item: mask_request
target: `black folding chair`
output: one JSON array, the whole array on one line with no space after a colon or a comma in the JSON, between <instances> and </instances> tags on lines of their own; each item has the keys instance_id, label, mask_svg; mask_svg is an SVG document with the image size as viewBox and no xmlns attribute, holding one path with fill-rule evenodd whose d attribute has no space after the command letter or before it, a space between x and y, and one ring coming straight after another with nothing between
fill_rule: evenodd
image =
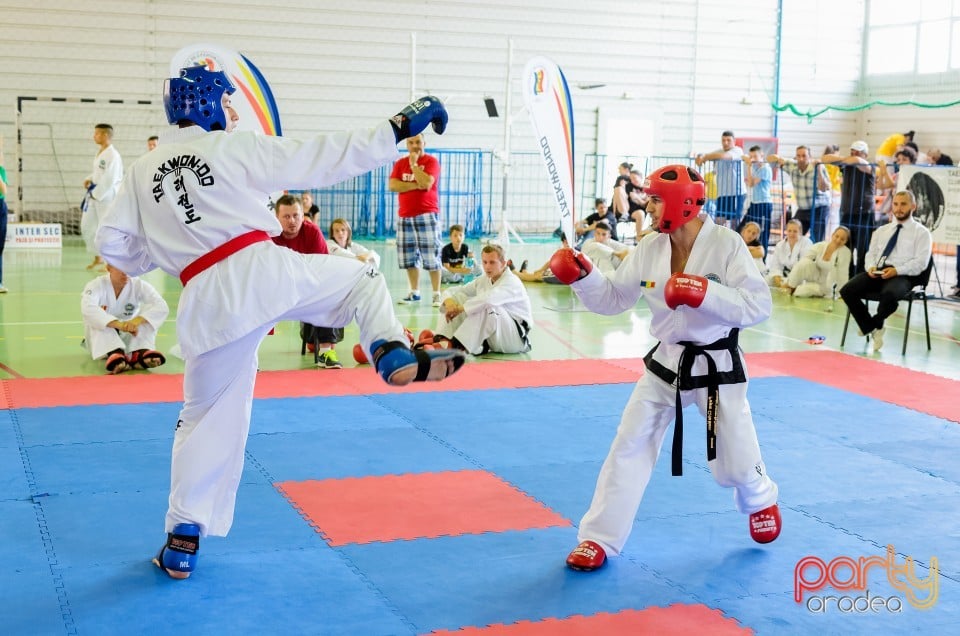
<instances>
[{"instance_id":1,"label":"black folding chair","mask_svg":"<svg viewBox=\"0 0 960 636\"><path fill-rule=\"evenodd\" d=\"M314 363L319 364L319 332L318 328L308 323L300 322L301 351L301 356L305 354L309 343L313 344Z\"/></svg>"},{"instance_id":2,"label":"black folding chair","mask_svg":"<svg viewBox=\"0 0 960 636\"><path fill-rule=\"evenodd\" d=\"M923 304L927 347L928 351L932 348L931 344L926 291L934 265L932 255L925 270L919 275L914 278L914 286L903 296L898 301L908 301L908 308L906 318L902 349L902 355L905 355L910 328L913 300L922 300ZM840 345L841 349L844 345L850 319L850 313L848 307ZM879 302L879 293L872 293L865 296L864 300Z\"/></svg>"}]
</instances>

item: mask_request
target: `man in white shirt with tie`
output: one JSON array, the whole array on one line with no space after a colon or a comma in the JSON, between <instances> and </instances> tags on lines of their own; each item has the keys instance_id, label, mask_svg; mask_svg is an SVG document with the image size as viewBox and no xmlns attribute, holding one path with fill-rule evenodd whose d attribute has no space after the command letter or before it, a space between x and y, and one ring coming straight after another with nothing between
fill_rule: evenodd
<instances>
[{"instance_id":1,"label":"man in white shirt with tie","mask_svg":"<svg viewBox=\"0 0 960 636\"><path fill-rule=\"evenodd\" d=\"M840 294L864 336L873 336L873 350L878 353L882 347L885 329L884 320L896 311L899 300L914 286L916 277L925 270L930 260L932 248L932 238L929 230L913 218L917 205L913 192L903 190L894 195L892 206L893 221L877 229L872 236L866 256L867 271L851 278L840 290ZM875 315L871 316L864 299L865 295L879 292L879 301Z\"/></svg>"}]
</instances>

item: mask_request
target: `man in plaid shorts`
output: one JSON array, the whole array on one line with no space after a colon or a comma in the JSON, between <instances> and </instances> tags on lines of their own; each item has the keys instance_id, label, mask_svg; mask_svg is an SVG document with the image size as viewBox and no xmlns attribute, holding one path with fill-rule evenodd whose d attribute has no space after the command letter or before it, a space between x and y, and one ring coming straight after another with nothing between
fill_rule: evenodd
<instances>
[{"instance_id":1,"label":"man in plaid shorts","mask_svg":"<svg viewBox=\"0 0 960 636\"><path fill-rule=\"evenodd\" d=\"M441 261L441 233L439 223L439 205L437 184L440 176L440 166L436 158L425 153L423 134L406 139L408 157L399 159L394 165L389 180L389 190L398 193L399 209L399 222L397 228L397 243L399 267L407 271L410 292L398 302L402 304L419 302L421 298L420 291L420 271L421 267L429 272L432 286L432 303L434 307L440 307Z\"/></svg>"}]
</instances>

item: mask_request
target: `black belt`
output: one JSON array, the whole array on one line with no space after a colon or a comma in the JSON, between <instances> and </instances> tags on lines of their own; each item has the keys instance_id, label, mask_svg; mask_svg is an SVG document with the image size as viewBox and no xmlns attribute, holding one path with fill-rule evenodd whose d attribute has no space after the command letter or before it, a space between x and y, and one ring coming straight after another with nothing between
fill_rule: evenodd
<instances>
[{"instance_id":1,"label":"black belt","mask_svg":"<svg viewBox=\"0 0 960 636\"><path fill-rule=\"evenodd\" d=\"M514 321L517 326L519 334L522 340L526 342L529 334L530 328L528 324L525 320L518 320L514 319Z\"/></svg>"},{"instance_id":2,"label":"black belt","mask_svg":"<svg viewBox=\"0 0 960 636\"><path fill-rule=\"evenodd\" d=\"M528 324L525 320L521 320L513 319L517 328L522 341L526 346L529 352L530 344L528 338L530 328ZM482 350L480 355L484 355L490 351L490 346L487 340L484 340L482 344Z\"/></svg>"},{"instance_id":3,"label":"black belt","mask_svg":"<svg viewBox=\"0 0 960 636\"><path fill-rule=\"evenodd\" d=\"M686 341L678 342L685 348L678 362L678 372L673 372L652 358L660 343L653 347L643 359L648 370L663 381L676 387L675 421L672 448L672 476L682 476L682 451L683 427L681 391L702 388L708 388L707 405L707 461L716 460L716 434L719 400L719 385L741 383L747 380L738 348L738 337L739 329L734 328L727 336L707 345L700 345ZM706 351L726 350L731 353L732 367L730 371L718 372L714 359ZM708 374L701 376L692 376L692 370L695 360L701 355L707 358Z\"/></svg>"}]
</instances>

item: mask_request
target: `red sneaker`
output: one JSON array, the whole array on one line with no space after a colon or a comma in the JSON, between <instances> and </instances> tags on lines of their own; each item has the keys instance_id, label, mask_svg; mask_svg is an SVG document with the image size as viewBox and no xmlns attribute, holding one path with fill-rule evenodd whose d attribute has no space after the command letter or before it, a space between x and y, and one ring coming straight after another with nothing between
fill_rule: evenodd
<instances>
[{"instance_id":1,"label":"red sneaker","mask_svg":"<svg viewBox=\"0 0 960 636\"><path fill-rule=\"evenodd\" d=\"M566 560L566 565L572 569L580 571L592 571L598 569L603 566L606 561L606 557L605 552L601 546L592 541L583 541L569 554Z\"/></svg>"},{"instance_id":2,"label":"red sneaker","mask_svg":"<svg viewBox=\"0 0 960 636\"><path fill-rule=\"evenodd\" d=\"M781 516L777 503L764 509L750 515L749 522L750 533L753 540L763 544L772 542L779 536L782 526Z\"/></svg>"}]
</instances>

